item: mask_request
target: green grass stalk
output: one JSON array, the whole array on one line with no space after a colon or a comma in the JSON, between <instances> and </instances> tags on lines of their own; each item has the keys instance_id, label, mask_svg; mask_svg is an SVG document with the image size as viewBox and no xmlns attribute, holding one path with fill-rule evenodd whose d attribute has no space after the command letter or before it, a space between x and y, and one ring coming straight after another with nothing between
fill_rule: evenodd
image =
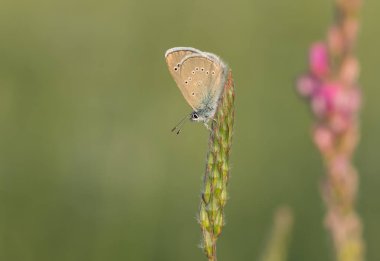
<instances>
[{"instance_id":1,"label":"green grass stalk","mask_svg":"<svg viewBox=\"0 0 380 261\"><path fill-rule=\"evenodd\" d=\"M211 130L209 138L209 150L206 161L206 167L200 205L199 221L202 232L202 247L209 261L216 261L216 242L221 233L225 223L224 208L228 197L227 188L229 177L230 166L229 162L232 139L234 119L234 86L231 71L229 71L225 85L219 101L218 107L211 125Z\"/></svg>"}]
</instances>

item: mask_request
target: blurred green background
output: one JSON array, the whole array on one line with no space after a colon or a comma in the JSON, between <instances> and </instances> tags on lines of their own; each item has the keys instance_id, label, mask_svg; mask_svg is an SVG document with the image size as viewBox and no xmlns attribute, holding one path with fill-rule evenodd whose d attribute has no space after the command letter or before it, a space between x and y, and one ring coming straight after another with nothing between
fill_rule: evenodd
<instances>
[{"instance_id":1,"label":"blurred green background","mask_svg":"<svg viewBox=\"0 0 380 261\"><path fill-rule=\"evenodd\" d=\"M13 1L1 1L0 16L0 260L8 261L141 260L205 260L199 247L200 230L196 221L208 136L207 130L201 124L188 124L178 137L169 131L190 110L168 72L164 59L166 49L176 46L191 46L220 55L232 67L236 85L236 124L232 156L232 176L230 184L230 199L227 205L227 224L218 243L219 260L257 260L265 246L275 209L284 203L294 210L295 222L289 256L292 261L316 261L333 259L329 238L323 226L324 206L319 194L319 184L323 176L321 160L310 139L311 118L305 104L299 100L294 90L295 77L306 70L308 46L315 40L322 39L332 18L332 1L261 1L257 0L217 1L176 1L118 0L102 1ZM379 153L380 143L380 91L378 83L380 32L379 1L365 1L358 52L362 65L362 83L365 103L362 112L362 140L355 159L361 178L358 208L364 220L368 260L380 260L380 209L379 205L380 169Z\"/></svg>"}]
</instances>

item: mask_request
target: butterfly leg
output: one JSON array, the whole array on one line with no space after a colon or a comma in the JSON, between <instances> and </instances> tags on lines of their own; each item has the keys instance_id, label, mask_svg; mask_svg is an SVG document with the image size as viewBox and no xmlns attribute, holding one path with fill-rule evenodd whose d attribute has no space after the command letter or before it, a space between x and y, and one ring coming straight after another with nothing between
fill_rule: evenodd
<instances>
[{"instance_id":1,"label":"butterfly leg","mask_svg":"<svg viewBox=\"0 0 380 261\"><path fill-rule=\"evenodd\" d=\"M207 130L212 131L212 130L207 122L204 122L204 124L207 129Z\"/></svg>"},{"instance_id":2,"label":"butterfly leg","mask_svg":"<svg viewBox=\"0 0 380 261\"><path fill-rule=\"evenodd\" d=\"M212 131L211 127L213 126L211 125L209 119L208 119L204 121L204 124L207 129L207 130Z\"/></svg>"}]
</instances>

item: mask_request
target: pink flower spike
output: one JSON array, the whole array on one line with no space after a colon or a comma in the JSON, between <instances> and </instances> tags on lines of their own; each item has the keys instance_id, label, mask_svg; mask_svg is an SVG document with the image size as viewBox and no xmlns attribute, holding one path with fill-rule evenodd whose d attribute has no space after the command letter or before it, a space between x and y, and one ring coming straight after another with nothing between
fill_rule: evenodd
<instances>
[{"instance_id":1,"label":"pink flower spike","mask_svg":"<svg viewBox=\"0 0 380 261\"><path fill-rule=\"evenodd\" d=\"M310 69L313 74L321 78L327 75L329 70L329 65L328 52L326 47L324 43L316 43L314 44L313 44L310 50L309 57Z\"/></svg>"}]
</instances>

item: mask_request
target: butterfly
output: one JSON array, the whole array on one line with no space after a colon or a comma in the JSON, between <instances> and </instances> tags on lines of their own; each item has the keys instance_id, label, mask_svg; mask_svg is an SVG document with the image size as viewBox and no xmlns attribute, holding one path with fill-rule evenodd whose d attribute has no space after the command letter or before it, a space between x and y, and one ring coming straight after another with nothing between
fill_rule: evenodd
<instances>
[{"instance_id":1,"label":"butterfly","mask_svg":"<svg viewBox=\"0 0 380 261\"><path fill-rule=\"evenodd\" d=\"M187 102L192 107L193 111L180 122L172 131L178 129L177 134L180 132L180 128L186 119L197 122L203 122L209 130L208 123L211 118L212 120L216 111L219 99L223 90L226 80L228 71L228 67L219 57L214 54L202 51L189 47L175 47L166 51L165 56L166 61L169 71Z\"/></svg>"}]
</instances>

